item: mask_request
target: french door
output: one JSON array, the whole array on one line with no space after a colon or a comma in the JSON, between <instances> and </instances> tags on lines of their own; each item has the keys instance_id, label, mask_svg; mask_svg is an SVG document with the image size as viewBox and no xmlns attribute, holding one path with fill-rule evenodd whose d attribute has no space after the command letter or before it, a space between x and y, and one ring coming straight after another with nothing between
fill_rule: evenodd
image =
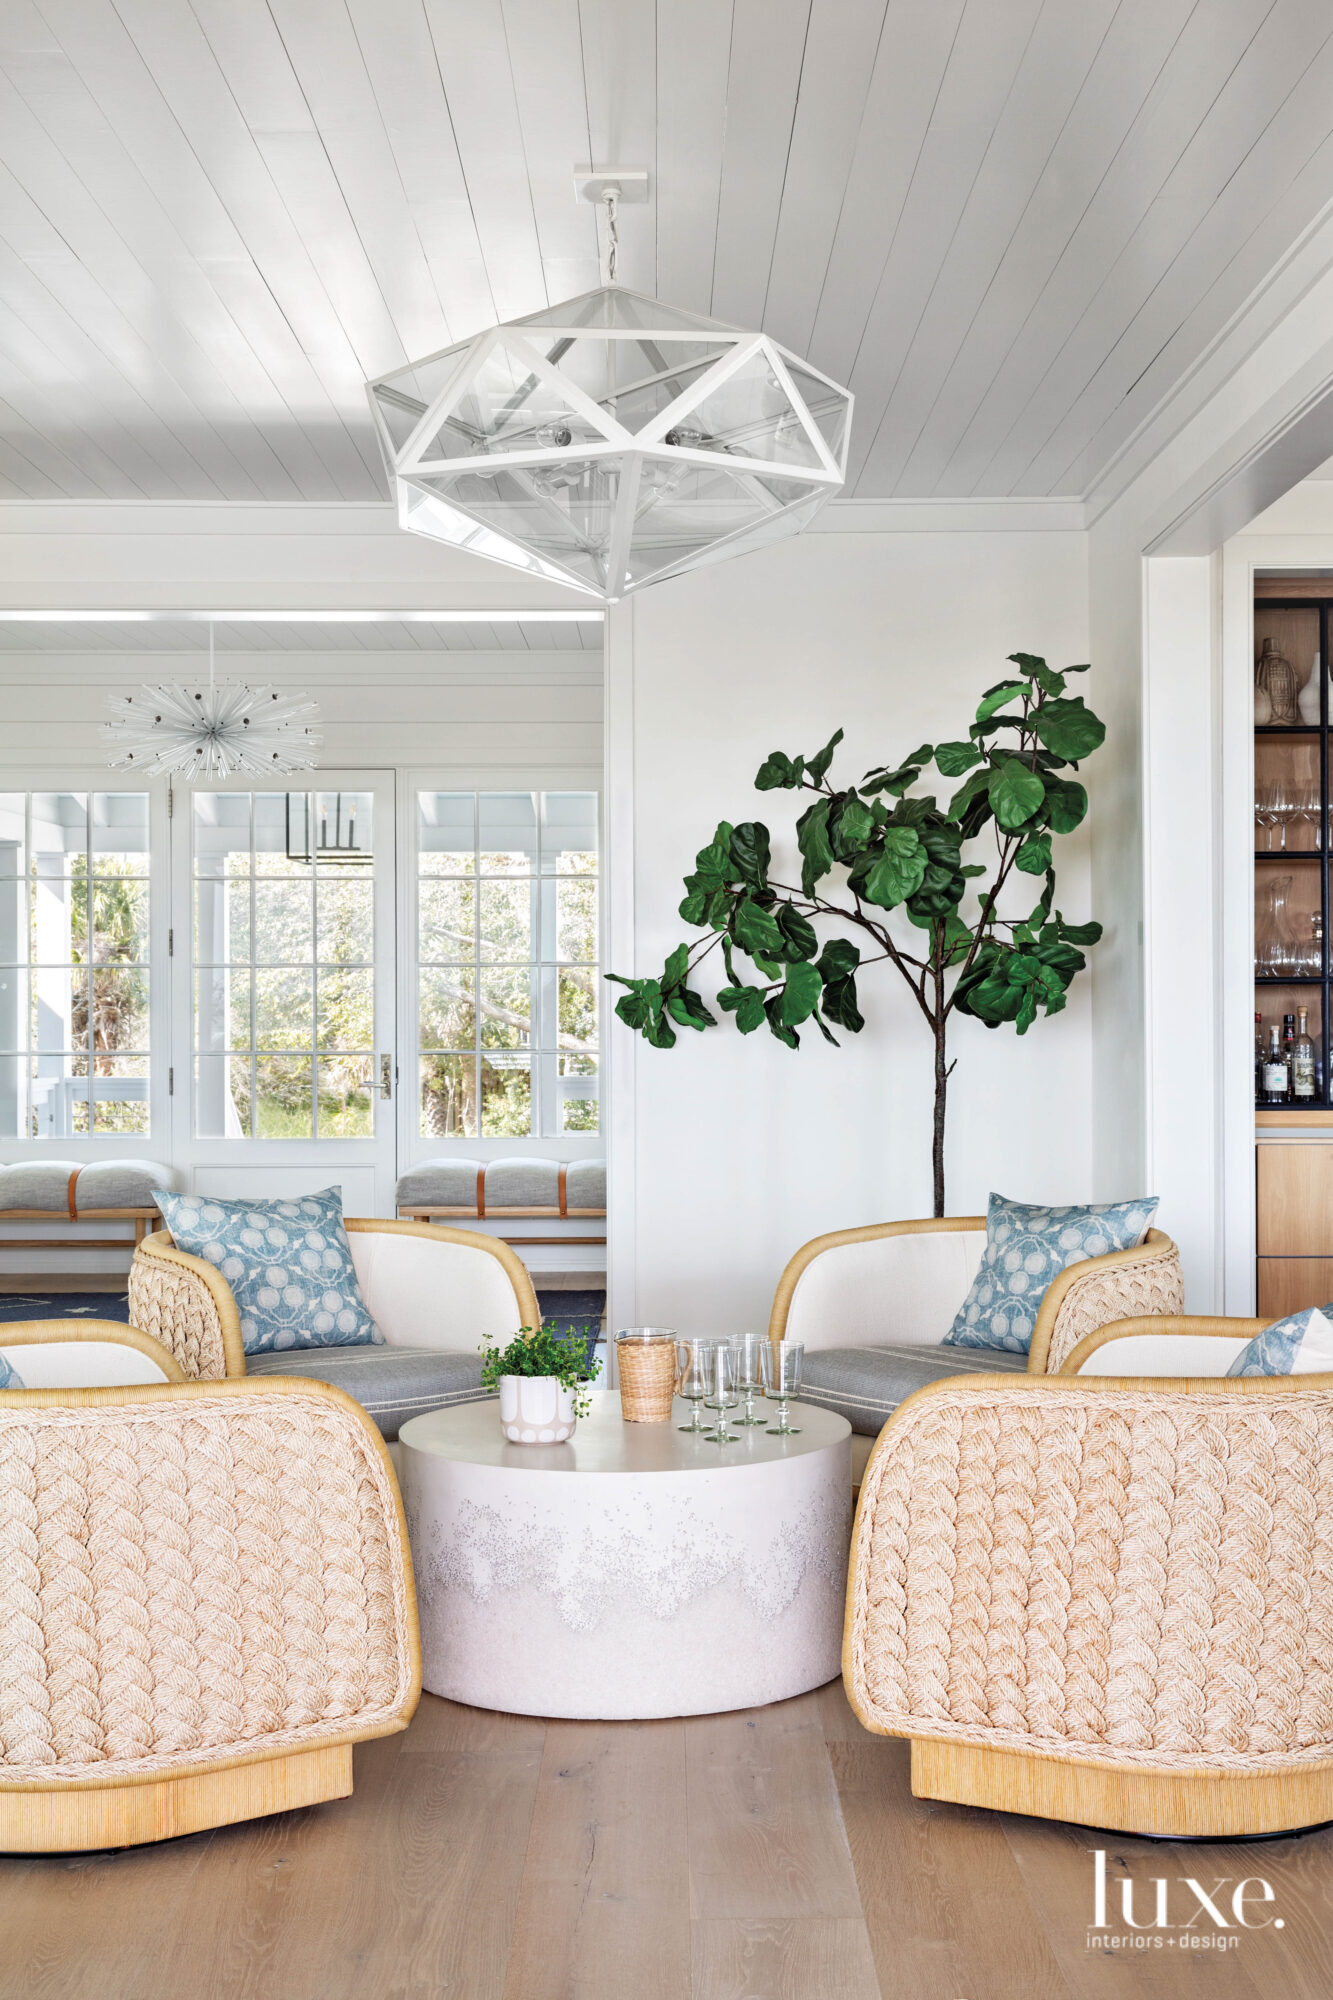
<instances>
[{"instance_id":1,"label":"french door","mask_svg":"<svg viewBox=\"0 0 1333 2000\"><path fill-rule=\"evenodd\" d=\"M393 772L319 769L309 780L176 787L172 808L173 923L170 950L173 1022L171 1096L174 1158L192 1168L196 1191L227 1196L296 1193L341 1183L347 1214L392 1213L396 1172L395 803Z\"/></svg>"}]
</instances>

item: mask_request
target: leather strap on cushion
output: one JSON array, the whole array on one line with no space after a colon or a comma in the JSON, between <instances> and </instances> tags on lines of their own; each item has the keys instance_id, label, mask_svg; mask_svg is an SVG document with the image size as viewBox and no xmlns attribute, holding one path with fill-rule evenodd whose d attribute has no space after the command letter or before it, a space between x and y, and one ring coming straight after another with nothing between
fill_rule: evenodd
<instances>
[{"instance_id":1,"label":"leather strap on cushion","mask_svg":"<svg viewBox=\"0 0 1333 2000\"><path fill-rule=\"evenodd\" d=\"M73 1221L78 1221L76 1194L77 1183L80 1169L76 1168L69 1176L66 1193L69 1218Z\"/></svg>"},{"instance_id":2,"label":"leather strap on cushion","mask_svg":"<svg viewBox=\"0 0 1333 2000\"><path fill-rule=\"evenodd\" d=\"M558 1177L558 1204L559 1214L562 1218L568 1216L567 1189L567 1180L568 1168L566 1163L560 1163Z\"/></svg>"},{"instance_id":3,"label":"leather strap on cushion","mask_svg":"<svg viewBox=\"0 0 1333 2000\"><path fill-rule=\"evenodd\" d=\"M476 1188L476 1211L479 1219L484 1218L486 1213L485 1200L485 1163L478 1166Z\"/></svg>"}]
</instances>

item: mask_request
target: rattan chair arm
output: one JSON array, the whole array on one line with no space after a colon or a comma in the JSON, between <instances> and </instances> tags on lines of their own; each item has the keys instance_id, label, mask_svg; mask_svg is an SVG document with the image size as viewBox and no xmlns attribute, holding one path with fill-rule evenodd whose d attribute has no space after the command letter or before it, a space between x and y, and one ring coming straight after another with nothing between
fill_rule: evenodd
<instances>
[{"instance_id":1,"label":"rattan chair arm","mask_svg":"<svg viewBox=\"0 0 1333 2000\"><path fill-rule=\"evenodd\" d=\"M160 1340L122 1322L94 1318L75 1320L57 1319L0 1323L0 1348L6 1349L62 1343L97 1343L118 1345L145 1355L159 1367L169 1382L184 1382L188 1379L175 1356Z\"/></svg>"},{"instance_id":2,"label":"rattan chair arm","mask_svg":"<svg viewBox=\"0 0 1333 2000\"><path fill-rule=\"evenodd\" d=\"M1038 1313L1029 1353L1029 1373L1057 1373L1068 1354L1087 1334L1111 1321L1146 1315L1179 1314L1183 1307L1183 1278L1176 1244L1162 1232L1151 1229L1142 1245L1070 1265L1049 1286Z\"/></svg>"},{"instance_id":3,"label":"rattan chair arm","mask_svg":"<svg viewBox=\"0 0 1333 2000\"><path fill-rule=\"evenodd\" d=\"M216 1380L245 1375L245 1356L238 1308L228 1283L213 1265L174 1246L163 1231L147 1238L135 1251L129 1276L129 1310L131 1323L166 1347L189 1379Z\"/></svg>"},{"instance_id":4,"label":"rattan chair arm","mask_svg":"<svg viewBox=\"0 0 1333 2000\"><path fill-rule=\"evenodd\" d=\"M783 1340L791 1304L798 1282L808 1266L826 1251L849 1245L907 1235L968 1232L985 1234L986 1216L964 1216L960 1217L924 1218L861 1226L824 1234L810 1240L794 1253L781 1274L770 1313L769 1338L774 1341Z\"/></svg>"},{"instance_id":5,"label":"rattan chair arm","mask_svg":"<svg viewBox=\"0 0 1333 2000\"><path fill-rule=\"evenodd\" d=\"M503 1269L514 1291L520 1326L532 1328L541 1325L541 1311L530 1273L513 1248L502 1240L480 1231L472 1231L436 1223L374 1217L344 1219L348 1233L415 1236L437 1244L444 1243L458 1245L492 1257Z\"/></svg>"},{"instance_id":6,"label":"rattan chair arm","mask_svg":"<svg viewBox=\"0 0 1333 2000\"><path fill-rule=\"evenodd\" d=\"M1110 1322L1083 1336L1065 1355L1056 1373L1066 1376L1077 1376L1084 1363L1092 1354L1117 1341L1136 1338L1172 1337L1227 1338L1247 1342L1274 1322L1272 1317L1257 1318L1162 1315L1149 1314Z\"/></svg>"},{"instance_id":7,"label":"rattan chair arm","mask_svg":"<svg viewBox=\"0 0 1333 2000\"><path fill-rule=\"evenodd\" d=\"M316 1382L282 1379L15 1393L0 1398L0 1522L7 1523L0 1579L0 1684L5 1690L0 1789L136 1784L352 1741L404 1727L420 1696L420 1651L405 1524L388 1452L365 1412L340 1391Z\"/></svg>"},{"instance_id":8,"label":"rattan chair arm","mask_svg":"<svg viewBox=\"0 0 1333 2000\"><path fill-rule=\"evenodd\" d=\"M854 1710L869 1729L1140 1769L1257 1771L1333 1758L1333 1663L1324 1637L1333 1620L1333 1375L1295 1378L1163 1380L1045 1376L952 1378L909 1396L882 1432L864 1475L854 1531L844 1650L844 1677Z\"/></svg>"}]
</instances>

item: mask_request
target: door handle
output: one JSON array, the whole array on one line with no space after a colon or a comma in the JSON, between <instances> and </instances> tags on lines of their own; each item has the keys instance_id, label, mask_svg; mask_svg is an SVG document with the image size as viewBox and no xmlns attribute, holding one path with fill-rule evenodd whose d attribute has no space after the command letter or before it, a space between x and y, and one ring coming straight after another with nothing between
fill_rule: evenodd
<instances>
[{"instance_id":1,"label":"door handle","mask_svg":"<svg viewBox=\"0 0 1333 2000\"><path fill-rule=\"evenodd\" d=\"M380 1058L380 1074L379 1093L382 1099L390 1099L393 1094L393 1057L389 1054L382 1054Z\"/></svg>"}]
</instances>

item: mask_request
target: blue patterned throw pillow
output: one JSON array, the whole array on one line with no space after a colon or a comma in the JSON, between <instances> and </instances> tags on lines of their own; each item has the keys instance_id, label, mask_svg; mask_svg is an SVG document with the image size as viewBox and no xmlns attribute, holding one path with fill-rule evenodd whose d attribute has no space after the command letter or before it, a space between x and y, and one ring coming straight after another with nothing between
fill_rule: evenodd
<instances>
[{"instance_id":1,"label":"blue patterned throw pillow","mask_svg":"<svg viewBox=\"0 0 1333 2000\"><path fill-rule=\"evenodd\" d=\"M1227 1370L1228 1377L1279 1376L1312 1373L1333 1373L1333 1303L1321 1309L1311 1308L1289 1315L1267 1327L1250 1341Z\"/></svg>"},{"instance_id":2,"label":"blue patterned throw pillow","mask_svg":"<svg viewBox=\"0 0 1333 2000\"><path fill-rule=\"evenodd\" d=\"M1043 1297L1051 1282L1071 1264L1138 1245L1151 1225L1158 1198L1097 1205L1052 1207L1020 1204L991 1193L988 1206L986 1244L977 1276L943 1344L1027 1353Z\"/></svg>"},{"instance_id":3,"label":"blue patterned throw pillow","mask_svg":"<svg viewBox=\"0 0 1333 2000\"><path fill-rule=\"evenodd\" d=\"M154 1197L178 1248L211 1262L227 1281L237 1302L245 1353L253 1354L295 1349L382 1343L383 1337L367 1311L360 1292L344 1226L341 1190L333 1188L292 1200L224 1199L154 1190Z\"/></svg>"},{"instance_id":4,"label":"blue patterned throw pillow","mask_svg":"<svg viewBox=\"0 0 1333 2000\"><path fill-rule=\"evenodd\" d=\"M25 1388L25 1383L4 1352L0 1352L0 1390L9 1389L16 1390Z\"/></svg>"}]
</instances>

